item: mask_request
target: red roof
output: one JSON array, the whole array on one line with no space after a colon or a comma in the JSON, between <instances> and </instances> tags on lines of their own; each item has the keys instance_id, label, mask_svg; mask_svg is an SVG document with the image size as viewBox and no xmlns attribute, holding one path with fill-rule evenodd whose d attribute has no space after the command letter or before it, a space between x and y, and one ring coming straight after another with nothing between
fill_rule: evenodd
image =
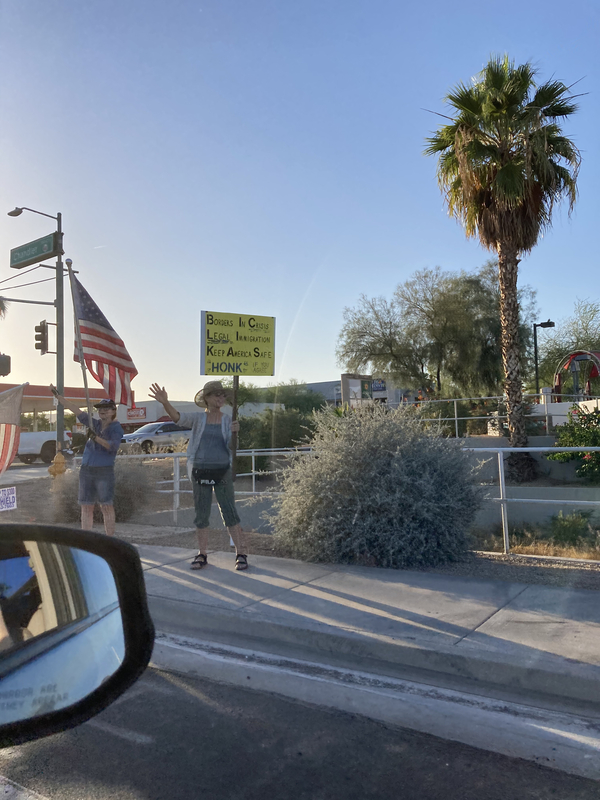
<instances>
[{"instance_id":1,"label":"red roof","mask_svg":"<svg viewBox=\"0 0 600 800\"><path fill-rule=\"evenodd\" d=\"M52 395L49 386L28 384L25 388L23 395L24 399L37 398L45 398L52 399ZM85 391L83 387L65 387L63 394L67 399L80 400L85 399ZM89 393L90 399L108 399L108 394L102 389L89 388ZM0 392L15 388L17 384L0 384Z\"/></svg>"},{"instance_id":2,"label":"red roof","mask_svg":"<svg viewBox=\"0 0 600 800\"><path fill-rule=\"evenodd\" d=\"M22 404L22 413L55 411L54 398L48 385L34 385L30 384L25 386ZM67 399L79 404L82 408L85 404L85 391L83 387L65 387L63 394ZM90 401L97 401L108 397L103 388L89 388ZM14 388L21 384L0 384L0 392Z\"/></svg>"}]
</instances>

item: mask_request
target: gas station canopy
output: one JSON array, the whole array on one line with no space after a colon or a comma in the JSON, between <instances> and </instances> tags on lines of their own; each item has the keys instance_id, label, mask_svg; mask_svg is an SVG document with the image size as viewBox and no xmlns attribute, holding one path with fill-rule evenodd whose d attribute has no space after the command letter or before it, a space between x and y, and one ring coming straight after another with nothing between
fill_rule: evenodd
<instances>
[{"instance_id":1,"label":"gas station canopy","mask_svg":"<svg viewBox=\"0 0 600 800\"><path fill-rule=\"evenodd\" d=\"M28 384L25 388L22 403L22 413L55 411L56 407L54 403L54 398L48 386ZM63 394L65 398L79 405L83 410L86 406L85 391L82 387L65 387ZM109 398L104 389L89 388L89 393L90 401L97 402L102 399ZM18 384L0 384L0 392L15 388Z\"/></svg>"}]
</instances>

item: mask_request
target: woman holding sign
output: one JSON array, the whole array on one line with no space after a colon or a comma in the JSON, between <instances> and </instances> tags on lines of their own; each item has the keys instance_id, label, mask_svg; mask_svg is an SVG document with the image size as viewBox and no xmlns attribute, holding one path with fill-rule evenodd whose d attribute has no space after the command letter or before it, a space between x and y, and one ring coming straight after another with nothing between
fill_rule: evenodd
<instances>
[{"instance_id":1,"label":"woman holding sign","mask_svg":"<svg viewBox=\"0 0 600 800\"><path fill-rule=\"evenodd\" d=\"M240 519L236 509L231 466L232 458L230 446L231 434L239 431L239 423L220 410L231 397L232 391L224 388L220 381L208 381L195 398L196 403L204 412L182 414L170 404L166 390L155 383L150 387L150 396L161 403L172 420L183 427L192 429L187 449L187 470L193 488L195 511L195 522L199 551L190 565L193 570L201 569L207 565L208 532L213 488L225 524L236 548L235 570L245 570L248 566Z\"/></svg>"}]
</instances>

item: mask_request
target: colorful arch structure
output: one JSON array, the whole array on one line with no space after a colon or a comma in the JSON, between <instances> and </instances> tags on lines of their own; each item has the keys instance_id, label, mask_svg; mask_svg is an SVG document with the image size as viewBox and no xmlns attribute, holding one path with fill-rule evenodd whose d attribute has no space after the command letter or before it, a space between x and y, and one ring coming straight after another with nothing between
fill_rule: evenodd
<instances>
[{"instance_id":1,"label":"colorful arch structure","mask_svg":"<svg viewBox=\"0 0 600 800\"><path fill-rule=\"evenodd\" d=\"M562 391L562 384L565 377L565 370L569 370L573 376L574 384L574 395L591 396L591 387L590 383L591 379L600 376L600 352L578 350L570 353L561 359L555 371L553 393L555 400L560 402ZM579 365L583 362L587 362L592 361L592 366L590 371L586 378L585 385L582 390L579 380Z\"/></svg>"}]
</instances>

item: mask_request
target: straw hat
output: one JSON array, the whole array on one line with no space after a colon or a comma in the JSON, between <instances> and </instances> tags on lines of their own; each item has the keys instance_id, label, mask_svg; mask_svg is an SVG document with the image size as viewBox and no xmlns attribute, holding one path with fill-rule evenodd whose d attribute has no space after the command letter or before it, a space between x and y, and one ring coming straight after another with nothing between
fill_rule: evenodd
<instances>
[{"instance_id":1,"label":"straw hat","mask_svg":"<svg viewBox=\"0 0 600 800\"><path fill-rule=\"evenodd\" d=\"M220 381L213 380L206 383L202 389L195 396L194 401L200 408L206 408L205 397L211 394L214 394L218 392L224 392L227 402L231 402L233 398L233 390L224 387Z\"/></svg>"}]
</instances>

